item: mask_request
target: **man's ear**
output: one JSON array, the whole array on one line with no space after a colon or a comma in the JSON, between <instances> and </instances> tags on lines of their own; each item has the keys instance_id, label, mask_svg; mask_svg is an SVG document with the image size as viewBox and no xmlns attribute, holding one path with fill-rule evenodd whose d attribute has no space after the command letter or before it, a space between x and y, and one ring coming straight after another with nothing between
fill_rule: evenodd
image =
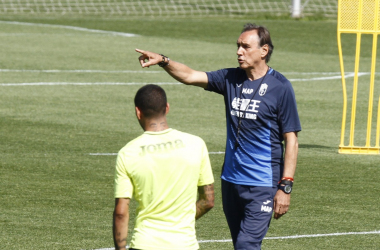
<instances>
[{"instance_id":1,"label":"man's ear","mask_svg":"<svg viewBox=\"0 0 380 250\"><path fill-rule=\"evenodd\" d=\"M170 107L169 102L168 104L167 102L166 107L165 115L169 113Z\"/></svg>"},{"instance_id":2,"label":"man's ear","mask_svg":"<svg viewBox=\"0 0 380 250\"><path fill-rule=\"evenodd\" d=\"M140 120L141 120L141 114L142 116L141 110L137 107L135 107L135 111L137 119Z\"/></svg>"},{"instance_id":3,"label":"man's ear","mask_svg":"<svg viewBox=\"0 0 380 250\"><path fill-rule=\"evenodd\" d=\"M269 52L269 48L268 44L266 44L262 46L261 49L261 58L265 58Z\"/></svg>"}]
</instances>

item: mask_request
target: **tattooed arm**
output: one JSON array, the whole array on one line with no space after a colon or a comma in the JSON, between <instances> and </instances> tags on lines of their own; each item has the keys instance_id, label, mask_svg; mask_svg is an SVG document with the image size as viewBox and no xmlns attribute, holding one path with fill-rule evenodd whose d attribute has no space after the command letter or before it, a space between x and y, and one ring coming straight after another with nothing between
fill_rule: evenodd
<instances>
[{"instance_id":1,"label":"tattooed arm","mask_svg":"<svg viewBox=\"0 0 380 250\"><path fill-rule=\"evenodd\" d=\"M116 250L123 249L127 249L127 237L128 233L129 213L129 209L130 199L128 198L116 198L115 201L115 207L113 215L113 236L115 248Z\"/></svg>"},{"instance_id":2,"label":"tattooed arm","mask_svg":"<svg viewBox=\"0 0 380 250\"><path fill-rule=\"evenodd\" d=\"M199 197L196 203L196 219L198 219L214 207L214 184L208 184L210 185L200 186L198 188Z\"/></svg>"}]
</instances>

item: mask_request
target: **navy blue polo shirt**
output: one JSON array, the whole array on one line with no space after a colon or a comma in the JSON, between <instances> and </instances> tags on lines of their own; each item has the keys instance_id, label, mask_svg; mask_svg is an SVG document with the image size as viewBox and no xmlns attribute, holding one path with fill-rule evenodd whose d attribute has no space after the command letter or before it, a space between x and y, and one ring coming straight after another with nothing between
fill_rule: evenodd
<instances>
[{"instance_id":1,"label":"navy blue polo shirt","mask_svg":"<svg viewBox=\"0 0 380 250\"><path fill-rule=\"evenodd\" d=\"M245 71L239 68L229 68L207 73L208 83L206 90L218 93L224 96L227 128L226 154L221 178L229 182L242 185L272 187L277 186L283 171L284 159L283 134L289 132L296 132L301 130L294 91L290 82L280 73L270 68L265 77L250 82ZM241 124L238 137L237 132L239 120Z\"/></svg>"}]
</instances>

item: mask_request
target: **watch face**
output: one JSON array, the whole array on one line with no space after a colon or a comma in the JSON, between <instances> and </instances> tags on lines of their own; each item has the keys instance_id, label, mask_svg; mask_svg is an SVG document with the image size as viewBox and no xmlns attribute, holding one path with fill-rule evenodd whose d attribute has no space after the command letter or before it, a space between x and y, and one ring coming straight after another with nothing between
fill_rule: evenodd
<instances>
[{"instance_id":1,"label":"watch face","mask_svg":"<svg viewBox=\"0 0 380 250\"><path fill-rule=\"evenodd\" d=\"M285 185L284 188L285 193L289 194L290 192L291 194L292 189L293 188L289 185Z\"/></svg>"}]
</instances>

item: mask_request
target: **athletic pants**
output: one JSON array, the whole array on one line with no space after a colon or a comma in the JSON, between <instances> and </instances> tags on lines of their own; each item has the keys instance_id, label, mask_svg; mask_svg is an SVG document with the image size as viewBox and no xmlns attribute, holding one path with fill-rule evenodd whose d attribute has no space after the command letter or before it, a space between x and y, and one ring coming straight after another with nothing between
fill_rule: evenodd
<instances>
[{"instance_id":1,"label":"athletic pants","mask_svg":"<svg viewBox=\"0 0 380 250\"><path fill-rule=\"evenodd\" d=\"M262 241L267 233L271 219L273 210L273 199L277 191L277 187L266 187L248 186L235 184L222 180L222 194L223 208L230 231L234 247L235 250L260 250Z\"/></svg>"}]
</instances>

